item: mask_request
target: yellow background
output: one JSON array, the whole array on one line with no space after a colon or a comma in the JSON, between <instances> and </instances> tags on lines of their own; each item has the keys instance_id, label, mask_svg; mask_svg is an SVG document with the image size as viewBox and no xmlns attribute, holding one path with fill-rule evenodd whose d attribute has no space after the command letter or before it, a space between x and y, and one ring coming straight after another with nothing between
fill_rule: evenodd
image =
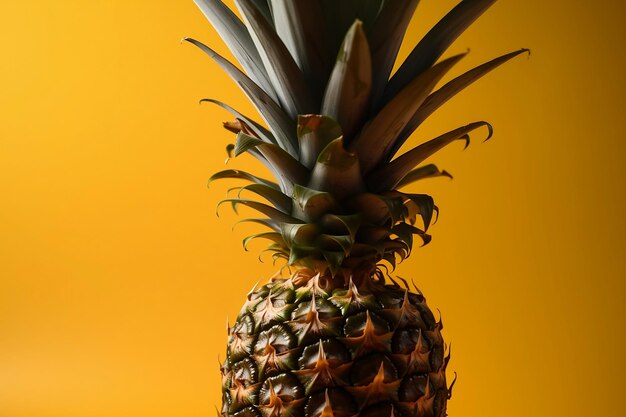
<instances>
[{"instance_id":1,"label":"yellow background","mask_svg":"<svg viewBox=\"0 0 626 417\"><path fill-rule=\"evenodd\" d=\"M226 54L227 50L191 1L99 1L2 0L0 10L0 417L208 416L219 403L218 356L224 355L226 316L234 317L251 284L275 271L271 265L258 263L256 249L244 254L239 241L247 229L230 230L236 217L224 209L222 219L215 218L214 205L225 193L225 183L206 190L205 183L210 173L223 167L225 146L231 136L219 126L229 116L220 109L196 103L203 97L219 98L250 114L242 94L206 56L178 39L192 35ZM480 134L467 152L456 144L433 160L456 175L454 181L435 179L413 189L432 193L441 208L441 221L432 228L433 242L400 267L397 274L416 279L433 307L443 311L444 335L454 348L450 369L460 374L449 409L450 416L503 417L544 417L622 416L625 367L625 219L624 48L626 15L622 1L499 1L447 53L472 50L454 74L521 46L533 48L531 58L517 58L449 103L415 136L412 144L474 120L491 120L496 130L494 140L480 145ZM455 1L424 0L408 35L401 56ZM231 161L241 168L250 160Z\"/></svg>"}]
</instances>

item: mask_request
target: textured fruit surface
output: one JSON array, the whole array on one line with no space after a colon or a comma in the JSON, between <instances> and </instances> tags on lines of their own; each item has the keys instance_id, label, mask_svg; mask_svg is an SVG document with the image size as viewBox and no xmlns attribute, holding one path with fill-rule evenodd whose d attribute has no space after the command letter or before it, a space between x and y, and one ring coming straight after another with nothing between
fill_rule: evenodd
<instances>
[{"instance_id":1,"label":"textured fruit surface","mask_svg":"<svg viewBox=\"0 0 626 417\"><path fill-rule=\"evenodd\" d=\"M223 388L222 416L305 417L400 416L441 417L446 415L446 404L450 391L446 384L445 370L449 359L441 334L442 322L436 320L421 293L413 292L395 283L387 283L378 275L357 285L350 281L347 289L333 288L321 275L301 273L287 279L277 279L251 292L233 327L229 328L227 356L222 368Z\"/></svg>"}]
</instances>

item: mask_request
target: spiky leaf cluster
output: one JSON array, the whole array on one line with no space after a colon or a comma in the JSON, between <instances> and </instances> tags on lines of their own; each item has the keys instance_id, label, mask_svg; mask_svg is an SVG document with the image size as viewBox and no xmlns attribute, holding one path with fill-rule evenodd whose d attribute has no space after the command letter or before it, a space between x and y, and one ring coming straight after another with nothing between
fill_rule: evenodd
<instances>
[{"instance_id":1,"label":"spiky leaf cluster","mask_svg":"<svg viewBox=\"0 0 626 417\"><path fill-rule=\"evenodd\" d=\"M270 239L274 259L285 258L290 264L322 262L334 272L341 268L369 270L383 259L393 266L411 253L415 236L425 243L431 241L427 232L437 208L429 195L403 192L399 189L421 179L450 174L426 162L431 155L454 141L469 143L469 133L485 125L492 135L492 127L485 121L476 121L452 130L398 155L402 146L416 129L441 105L488 72L526 50L508 53L455 77L436 90L438 83L466 53L439 59L459 35L496 0L463 0L426 34L395 73L391 75L400 45L419 0L307 0L235 0L242 20L220 0L196 0L197 4L222 37L241 66L243 71L198 40L184 38L206 53L234 79L257 109L268 128L217 100L205 99L228 110L236 119L223 125L236 134L236 142L227 148L232 156L248 153L265 165L275 178L272 182L240 170L227 170L216 173L210 179L235 178L247 181L234 197L223 201L233 207L246 206L259 212L265 217L247 220L266 225L270 230L245 238L244 244L255 238ZM263 202L248 198L250 194L262 197Z\"/></svg>"}]
</instances>

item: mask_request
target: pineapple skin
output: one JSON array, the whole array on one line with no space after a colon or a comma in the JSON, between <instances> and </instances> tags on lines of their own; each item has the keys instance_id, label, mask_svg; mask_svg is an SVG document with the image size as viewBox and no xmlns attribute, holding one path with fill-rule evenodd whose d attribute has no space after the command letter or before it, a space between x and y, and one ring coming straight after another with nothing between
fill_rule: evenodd
<instances>
[{"instance_id":1,"label":"pineapple skin","mask_svg":"<svg viewBox=\"0 0 626 417\"><path fill-rule=\"evenodd\" d=\"M442 322L436 320L423 295L395 283L385 283L381 273L362 280L358 285L351 282L347 289L330 285L328 280L318 274L299 271L290 278L274 280L250 293L234 325L228 329L227 357L221 369L223 402L220 416L255 417L381 417L385 416L446 417L446 405L452 390L447 386L445 371L450 358L442 337Z\"/></svg>"}]
</instances>

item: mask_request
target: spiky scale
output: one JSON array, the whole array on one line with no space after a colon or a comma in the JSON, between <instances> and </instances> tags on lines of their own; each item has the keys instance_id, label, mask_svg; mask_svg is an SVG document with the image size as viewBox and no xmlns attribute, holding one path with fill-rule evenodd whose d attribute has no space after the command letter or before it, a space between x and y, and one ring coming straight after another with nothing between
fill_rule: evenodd
<instances>
[{"instance_id":1,"label":"spiky scale","mask_svg":"<svg viewBox=\"0 0 626 417\"><path fill-rule=\"evenodd\" d=\"M321 274L309 275L300 270L291 278L268 283L250 294L249 299L262 301L280 294L281 289L298 295L286 297L289 301L288 316L284 321L259 332L253 351L242 359L229 356L222 367L231 376L231 384L225 396L230 406L223 416L230 416L237 412L257 412L263 416L336 416L387 415L374 413L393 412L398 416L423 414L404 414L408 411L442 417L448 395L445 374L446 359L440 325L426 307L423 296L409 292L397 286L373 281L363 282L361 286L354 283L347 289L338 287L322 289ZM319 325L330 320L336 333L313 337L309 322ZM353 293L343 314L336 304L337 300L345 300L350 287ZM414 319L408 320L406 311L410 311ZM362 302L365 295L370 296L367 303ZM252 314L244 315L247 324ZM257 403L250 405L251 399L257 399Z\"/></svg>"}]
</instances>

